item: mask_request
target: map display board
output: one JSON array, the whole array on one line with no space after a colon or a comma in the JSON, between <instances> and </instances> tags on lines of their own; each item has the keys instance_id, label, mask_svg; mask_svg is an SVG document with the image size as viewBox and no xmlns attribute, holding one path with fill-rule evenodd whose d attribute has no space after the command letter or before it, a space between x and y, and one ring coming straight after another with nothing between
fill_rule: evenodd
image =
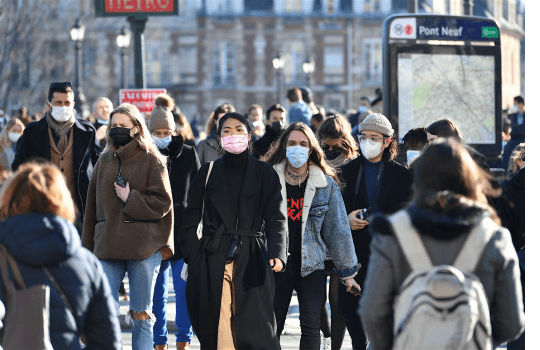
<instances>
[{"instance_id":1,"label":"map display board","mask_svg":"<svg viewBox=\"0 0 540 350\"><path fill-rule=\"evenodd\" d=\"M466 143L477 144L495 144L496 140L495 119L495 56L416 53L399 53L397 60L398 106L399 120L399 136L400 140L411 128L426 126L437 120L449 118L457 122Z\"/></svg>"}]
</instances>

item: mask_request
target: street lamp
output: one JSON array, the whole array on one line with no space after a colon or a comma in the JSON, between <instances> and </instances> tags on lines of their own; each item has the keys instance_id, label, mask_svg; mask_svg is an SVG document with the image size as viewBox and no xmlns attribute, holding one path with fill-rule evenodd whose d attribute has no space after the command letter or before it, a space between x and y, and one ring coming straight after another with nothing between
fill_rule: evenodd
<instances>
[{"instance_id":1,"label":"street lamp","mask_svg":"<svg viewBox=\"0 0 540 350\"><path fill-rule=\"evenodd\" d=\"M82 57L81 53L82 43L84 37L85 31L85 27L81 19L78 18L73 26L70 31L71 38L75 43L76 54L75 69L75 85L74 94L75 108L80 115L81 115L83 119L87 119L89 114L88 108L86 104L86 98L84 95L82 87Z\"/></svg>"},{"instance_id":2,"label":"street lamp","mask_svg":"<svg viewBox=\"0 0 540 350\"><path fill-rule=\"evenodd\" d=\"M128 88L128 76L127 72L128 64L128 49L130 45L131 37L131 32L128 28L124 26L117 34L117 44L121 51L122 68L121 66L122 73L121 76L122 86L123 90Z\"/></svg>"},{"instance_id":3,"label":"street lamp","mask_svg":"<svg viewBox=\"0 0 540 350\"><path fill-rule=\"evenodd\" d=\"M277 101L280 105L281 104L282 94L282 73L285 62L280 53L276 53L276 54L272 61L273 66L276 71L277 77Z\"/></svg>"},{"instance_id":4,"label":"street lamp","mask_svg":"<svg viewBox=\"0 0 540 350\"><path fill-rule=\"evenodd\" d=\"M315 63L313 59L311 58L307 58L303 64L303 70L306 75L306 83L307 87L310 87L310 84L311 76L314 71L315 67Z\"/></svg>"}]
</instances>

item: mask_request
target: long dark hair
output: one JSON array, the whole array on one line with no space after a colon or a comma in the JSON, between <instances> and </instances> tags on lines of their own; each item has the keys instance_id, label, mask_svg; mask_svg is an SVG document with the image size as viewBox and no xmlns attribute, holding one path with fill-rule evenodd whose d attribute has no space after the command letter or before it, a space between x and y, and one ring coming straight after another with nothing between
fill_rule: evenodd
<instances>
[{"instance_id":1,"label":"long dark hair","mask_svg":"<svg viewBox=\"0 0 540 350\"><path fill-rule=\"evenodd\" d=\"M274 142L262 160L272 165L275 165L280 163L286 159L286 149L289 136L292 131L301 131L308 139L309 145L312 151L308 160L321 169L328 176L332 177L341 189L343 188L343 184L337 175L337 170L328 164L325 158L324 153L318 142L316 137L312 130L305 124L301 122L295 122L286 129L278 140Z\"/></svg>"},{"instance_id":2,"label":"long dark hair","mask_svg":"<svg viewBox=\"0 0 540 350\"><path fill-rule=\"evenodd\" d=\"M496 196L501 192L493 189L489 181L488 174L476 164L468 152L459 141L453 138L439 138L428 145L428 146L418 158L414 168L414 182L413 186L414 192L413 201L420 207L438 212L446 213L455 207L472 201L482 203L492 214L492 218L498 223L500 222L496 214L488 205L487 196ZM446 199L449 192L458 197L459 201L450 204Z\"/></svg>"},{"instance_id":3,"label":"long dark hair","mask_svg":"<svg viewBox=\"0 0 540 350\"><path fill-rule=\"evenodd\" d=\"M352 159L357 157L358 146L351 134L351 129L350 125L343 116L337 114L332 117L325 120L320 126L317 132L319 139L322 142L327 139L335 139L339 140L339 145L343 150L344 155L346 159Z\"/></svg>"},{"instance_id":4,"label":"long dark hair","mask_svg":"<svg viewBox=\"0 0 540 350\"><path fill-rule=\"evenodd\" d=\"M231 112L235 112L236 111L233 105L228 103L223 103L225 104L220 105L212 112L207 121L206 129L207 137L214 131L217 130L217 123L219 114Z\"/></svg>"}]
</instances>

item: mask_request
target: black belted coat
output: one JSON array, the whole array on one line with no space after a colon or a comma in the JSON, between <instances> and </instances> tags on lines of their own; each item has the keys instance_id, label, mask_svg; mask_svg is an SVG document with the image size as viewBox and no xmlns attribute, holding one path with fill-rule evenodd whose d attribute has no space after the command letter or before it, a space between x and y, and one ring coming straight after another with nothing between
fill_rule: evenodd
<instances>
[{"instance_id":1,"label":"black belted coat","mask_svg":"<svg viewBox=\"0 0 540 350\"><path fill-rule=\"evenodd\" d=\"M224 176L224 158L215 161L205 191L205 183L209 167L208 162L203 165L191 183L188 195L188 204L183 213L183 224L180 234L179 244L188 267L188 279L186 289L189 316L195 332L201 343L201 349L216 349L224 270L227 255L233 233L238 235L242 243L234 278L235 304L235 320L236 338L238 349L280 349L276 328L273 304L275 284L269 261L273 258L280 258L285 264L287 259L286 219L280 210L282 200L281 187L277 173L270 165L260 161L249 155L240 196L238 230L235 230L235 218L231 217L230 210L229 191ZM200 221L204 194L203 234L201 240L197 239L197 228Z\"/></svg>"}]
</instances>

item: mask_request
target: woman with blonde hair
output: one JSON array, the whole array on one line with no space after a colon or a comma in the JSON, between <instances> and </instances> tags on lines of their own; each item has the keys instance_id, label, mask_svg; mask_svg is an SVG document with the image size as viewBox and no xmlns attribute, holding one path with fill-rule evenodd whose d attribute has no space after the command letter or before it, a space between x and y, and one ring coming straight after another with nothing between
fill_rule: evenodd
<instances>
[{"instance_id":1,"label":"woman with blonde hair","mask_svg":"<svg viewBox=\"0 0 540 350\"><path fill-rule=\"evenodd\" d=\"M48 285L50 289L50 342L53 349L81 349L80 336L85 337L87 349L121 349L121 333L113 299L107 279L97 258L87 250L82 248L78 232L73 224L76 208L62 174L58 168L51 163L40 164L30 162L20 166L18 170L4 182L0 192L0 258L10 255L15 259L18 268L22 275L26 288L42 284ZM3 281L0 277L0 299L6 306L8 314L10 305ZM35 329L13 330L23 337L26 332L35 332ZM8 323L3 331L8 331Z\"/></svg>"},{"instance_id":2,"label":"woman with blonde hair","mask_svg":"<svg viewBox=\"0 0 540 350\"><path fill-rule=\"evenodd\" d=\"M169 259L173 254L174 244L173 240L172 193L166 163L166 157L162 155L154 142L143 118L136 107L125 102L111 112L107 129L107 146L95 166L89 186L82 239L83 245L90 250L99 258L110 283L112 290L117 291L126 272L129 278L130 290L130 310L126 316L126 322L131 321L133 349L153 349L152 327L155 321L155 317L152 312L152 295L162 259ZM114 295L118 304L118 294Z\"/></svg>"},{"instance_id":3,"label":"woman with blonde hair","mask_svg":"<svg viewBox=\"0 0 540 350\"><path fill-rule=\"evenodd\" d=\"M17 118L13 118L8 122L7 122L0 136L0 170L11 171L11 164L15 158L16 148L17 142L23 133L25 127L23 123Z\"/></svg>"}]
</instances>

